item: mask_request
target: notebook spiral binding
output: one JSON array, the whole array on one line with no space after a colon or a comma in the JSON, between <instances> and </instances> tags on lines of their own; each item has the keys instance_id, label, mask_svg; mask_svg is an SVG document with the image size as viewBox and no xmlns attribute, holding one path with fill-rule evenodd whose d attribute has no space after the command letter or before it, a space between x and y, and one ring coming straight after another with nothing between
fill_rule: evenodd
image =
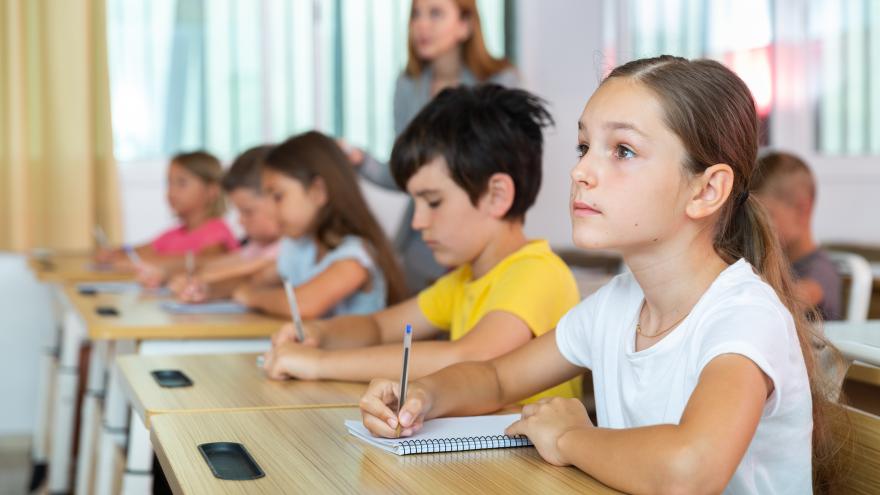
<instances>
[{"instance_id":1,"label":"notebook spiral binding","mask_svg":"<svg viewBox=\"0 0 880 495\"><path fill-rule=\"evenodd\" d=\"M494 435L496 436L484 436L460 438L427 439L419 440L408 440L399 443L397 447L403 454L436 453L443 452L454 452L472 450L530 446L532 444L527 437L521 436Z\"/></svg>"}]
</instances>

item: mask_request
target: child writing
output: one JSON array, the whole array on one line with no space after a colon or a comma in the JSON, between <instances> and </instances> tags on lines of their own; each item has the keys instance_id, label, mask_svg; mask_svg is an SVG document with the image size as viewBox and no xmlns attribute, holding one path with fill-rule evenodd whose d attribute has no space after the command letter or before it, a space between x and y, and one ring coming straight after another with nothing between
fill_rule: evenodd
<instances>
[{"instance_id":1,"label":"child writing","mask_svg":"<svg viewBox=\"0 0 880 495\"><path fill-rule=\"evenodd\" d=\"M540 100L526 92L489 85L444 90L415 117L393 147L391 162L396 181L414 198L415 210L412 224L431 248L438 263L454 269L416 296L380 312L308 323L306 345L294 341L292 326L287 326L273 337L273 348L266 354L265 367L269 378L331 379L365 381L375 376L392 377L400 373L400 344L405 323L412 324L414 340L419 340L410 369L411 376L421 376L457 362L489 359L505 354L553 328L560 317L580 300L572 273L544 240L527 240L522 223L540 188L542 169L543 128L551 119ZM580 397L580 379L570 380L533 391L533 401L546 396ZM438 341L435 337L448 332L449 341Z\"/></svg>"},{"instance_id":2,"label":"child writing","mask_svg":"<svg viewBox=\"0 0 880 495\"><path fill-rule=\"evenodd\" d=\"M218 159L207 152L197 151L175 155L170 161L167 177L167 198L169 205L181 223L176 227L165 232L150 243L136 247L135 251L143 261L140 266L136 266L127 258L124 249L103 250L97 253L96 260L100 262L113 262L118 269L137 269L140 279L150 285L159 285L166 271L182 268L185 255L190 251L201 256L210 256L238 250L238 242L222 218L225 208L225 203L220 186L222 167Z\"/></svg>"},{"instance_id":3,"label":"child writing","mask_svg":"<svg viewBox=\"0 0 880 495\"><path fill-rule=\"evenodd\" d=\"M293 285L302 318L309 319L338 314L356 314L373 312L399 300L406 292L404 280L389 243L366 203L353 172L344 154L333 139L317 132L310 132L293 137L279 145L266 156L262 165L262 184L265 192L275 203L283 235L276 270L271 277L239 287L233 297L242 304L274 315L291 316L281 280L286 279Z\"/></svg>"},{"instance_id":4,"label":"child writing","mask_svg":"<svg viewBox=\"0 0 880 495\"><path fill-rule=\"evenodd\" d=\"M609 486L630 493L663 492L812 493L811 453L819 458L825 453L827 428L821 411L827 402L815 368L812 342L818 338L793 294L787 265L759 203L748 193L758 147L758 126L753 98L743 81L718 62L665 56L630 62L613 70L589 100L578 123L578 163L573 167L570 211L574 243L580 247L618 250L631 272L619 276L566 314L554 330L494 361L457 364L409 384L405 405L396 413L397 382L374 379L361 401L364 425L376 436L393 437L399 424L405 437L418 430L425 420L441 416L483 414L592 369L599 425L593 425L580 401L558 398L524 406L521 419L508 427L507 435L527 435L545 460L556 465L574 465ZM416 346L412 361L421 359Z\"/></svg>"},{"instance_id":5,"label":"child writing","mask_svg":"<svg viewBox=\"0 0 880 495\"><path fill-rule=\"evenodd\" d=\"M759 158L753 188L769 215L782 248L793 269L796 278L795 291L810 308L816 308L824 320L837 320L842 318L841 296L842 292L840 276L826 253L817 246L812 233L812 213L816 198L816 186L814 177L808 166L796 156L780 152L771 152Z\"/></svg>"},{"instance_id":6,"label":"child writing","mask_svg":"<svg viewBox=\"0 0 880 495\"><path fill-rule=\"evenodd\" d=\"M236 286L251 280L267 270L274 271L281 238L280 225L273 200L261 192L261 165L272 146L257 146L242 153L233 163L222 179L222 187L237 210L239 222L249 241L237 252L212 260L200 267L196 275L180 274L172 278L169 287L182 302L200 302L213 298L229 297Z\"/></svg>"}]
</instances>

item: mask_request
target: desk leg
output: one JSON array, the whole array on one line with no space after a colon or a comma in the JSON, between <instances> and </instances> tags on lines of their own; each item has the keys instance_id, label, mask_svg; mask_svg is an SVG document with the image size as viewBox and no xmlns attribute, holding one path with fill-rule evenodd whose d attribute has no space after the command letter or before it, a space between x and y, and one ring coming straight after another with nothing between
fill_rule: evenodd
<instances>
[{"instance_id":1,"label":"desk leg","mask_svg":"<svg viewBox=\"0 0 880 495\"><path fill-rule=\"evenodd\" d=\"M29 491L33 492L45 481L48 463L47 455L49 434L51 426L51 414L54 389L54 378L57 372L57 362L59 350L59 340L62 328L64 311L61 299L63 296L57 286L50 284L44 284L49 296L49 301L53 311L53 324L44 334L42 351L39 358L38 399L31 446L32 472Z\"/></svg>"},{"instance_id":2,"label":"desk leg","mask_svg":"<svg viewBox=\"0 0 880 495\"><path fill-rule=\"evenodd\" d=\"M115 357L134 352L134 341L118 341L114 347L114 352L109 354L107 361L110 368L110 372L104 404L104 418L100 436L95 491L99 495L111 495L113 491L113 485L115 473L114 456L116 447L124 445L127 434L127 426L128 412L121 381L122 377L115 363Z\"/></svg>"},{"instance_id":3,"label":"desk leg","mask_svg":"<svg viewBox=\"0 0 880 495\"><path fill-rule=\"evenodd\" d=\"M146 495L152 493L153 475L152 477L153 451L151 444L149 430L145 427L142 419L132 410L130 418L130 422L125 471L122 488L122 495Z\"/></svg>"},{"instance_id":4,"label":"desk leg","mask_svg":"<svg viewBox=\"0 0 880 495\"><path fill-rule=\"evenodd\" d=\"M70 489L71 452L74 434L73 427L78 389L79 367L79 353L86 334L82 323L75 311L66 311L63 324L59 366L57 372L54 405L49 477L49 493L67 493Z\"/></svg>"},{"instance_id":5,"label":"desk leg","mask_svg":"<svg viewBox=\"0 0 880 495\"><path fill-rule=\"evenodd\" d=\"M105 393L106 364L104 360L108 345L107 341L94 341L90 358L89 373L86 391L84 395L81 413L79 444L77 456L75 494L83 494L92 493L91 484L92 468L94 464L95 445L97 433L96 425L98 421L99 403Z\"/></svg>"}]
</instances>

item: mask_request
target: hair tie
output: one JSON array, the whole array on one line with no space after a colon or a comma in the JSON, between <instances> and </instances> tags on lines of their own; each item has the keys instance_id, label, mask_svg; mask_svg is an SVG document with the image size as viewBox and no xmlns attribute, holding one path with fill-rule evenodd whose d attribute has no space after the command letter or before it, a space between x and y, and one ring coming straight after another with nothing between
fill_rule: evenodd
<instances>
[{"instance_id":1,"label":"hair tie","mask_svg":"<svg viewBox=\"0 0 880 495\"><path fill-rule=\"evenodd\" d=\"M748 190L744 190L737 198L736 208L737 207L738 208L742 207L745 204L749 198L750 194Z\"/></svg>"}]
</instances>

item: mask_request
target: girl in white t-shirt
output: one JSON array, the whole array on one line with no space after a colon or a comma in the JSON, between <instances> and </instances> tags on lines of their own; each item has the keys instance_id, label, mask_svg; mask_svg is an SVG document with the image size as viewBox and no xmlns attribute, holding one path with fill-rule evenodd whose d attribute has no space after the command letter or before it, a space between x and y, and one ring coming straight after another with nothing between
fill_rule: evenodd
<instances>
[{"instance_id":1,"label":"girl in white t-shirt","mask_svg":"<svg viewBox=\"0 0 880 495\"><path fill-rule=\"evenodd\" d=\"M506 433L527 435L544 459L555 465L574 465L608 485L627 492L812 493L812 459L825 453L824 390L816 377L811 341L818 339L791 293L788 268L760 205L748 192L756 161L758 126L753 98L742 80L718 62L665 56L631 62L613 70L590 99L578 123L578 162L572 171L571 214L574 244L584 248L615 249L630 269L566 314L553 332L491 362L458 364L411 383L405 404L396 415L398 383L375 379L361 401L364 424L374 435L392 437L399 423L404 437L418 430L424 420L440 416L484 414L592 369L598 422L593 426L580 400L555 398L523 407L522 419L511 425Z\"/></svg>"}]
</instances>

